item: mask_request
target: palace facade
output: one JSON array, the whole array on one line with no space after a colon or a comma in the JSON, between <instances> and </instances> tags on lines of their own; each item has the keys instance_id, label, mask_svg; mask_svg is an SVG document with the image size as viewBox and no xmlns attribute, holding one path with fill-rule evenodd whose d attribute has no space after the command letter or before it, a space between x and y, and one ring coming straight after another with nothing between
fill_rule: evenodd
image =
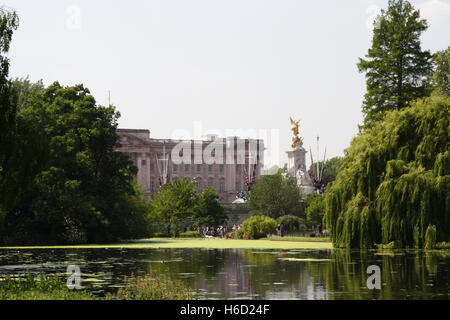
<instances>
[{"instance_id":1,"label":"palace facade","mask_svg":"<svg viewBox=\"0 0 450 320\"><path fill-rule=\"evenodd\" d=\"M238 137L221 138L211 135L204 140L190 140L156 139L150 137L150 131L146 129L118 129L120 140L120 146L117 151L128 154L138 169L136 179L141 185L145 194L151 197L158 191L163 184L178 178L187 178L194 182L199 192L208 186L214 188L219 195L221 203L232 203L236 198L237 192L248 191L248 184L259 179L263 166L264 141L259 139L242 139Z\"/></svg>"}]
</instances>

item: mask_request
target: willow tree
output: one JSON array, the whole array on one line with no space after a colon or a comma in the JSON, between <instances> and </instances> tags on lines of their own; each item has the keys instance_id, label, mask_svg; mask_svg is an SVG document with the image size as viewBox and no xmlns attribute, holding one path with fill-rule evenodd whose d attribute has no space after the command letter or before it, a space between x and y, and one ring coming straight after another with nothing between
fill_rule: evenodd
<instances>
[{"instance_id":1,"label":"willow tree","mask_svg":"<svg viewBox=\"0 0 450 320\"><path fill-rule=\"evenodd\" d=\"M418 98L426 96L429 92L429 79L432 73L432 58L430 52L422 50L420 36L428 27L426 20L420 18L420 13L406 0L390 0L387 10L382 10L374 24L372 45L364 59L360 59L358 69L366 74L367 90L363 106L363 113L365 114L364 127L368 127L374 122L382 119L386 112L392 110L399 110L407 106L412 101Z\"/></svg>"},{"instance_id":2,"label":"willow tree","mask_svg":"<svg viewBox=\"0 0 450 320\"><path fill-rule=\"evenodd\" d=\"M450 98L443 95L434 95L428 98L418 100L402 110L388 112L384 120L376 123L353 140L336 179L326 196L326 218L327 226L331 231L333 244L338 247L356 247L365 248L372 247L377 243L394 243L403 247L423 247L428 246L426 239L430 239L430 229L435 235L435 242L450 241L450 176L449 123Z\"/></svg>"}]
</instances>

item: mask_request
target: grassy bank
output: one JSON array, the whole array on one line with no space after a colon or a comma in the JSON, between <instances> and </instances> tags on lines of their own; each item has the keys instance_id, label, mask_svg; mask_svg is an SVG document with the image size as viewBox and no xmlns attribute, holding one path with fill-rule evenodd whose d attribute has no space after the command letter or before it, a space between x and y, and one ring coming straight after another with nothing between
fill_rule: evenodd
<instances>
[{"instance_id":1,"label":"grassy bank","mask_svg":"<svg viewBox=\"0 0 450 320\"><path fill-rule=\"evenodd\" d=\"M244 240L222 239L193 239L195 238L185 239L155 238L130 241L125 243L105 244L95 245L97 244L62 246L45 246L23 247L0 247L0 249L61 249L76 248L85 249L118 248L140 249L149 248L194 248L217 249L332 249L332 242L327 242L314 240L306 241L313 238L269 238L257 240Z\"/></svg>"}]
</instances>

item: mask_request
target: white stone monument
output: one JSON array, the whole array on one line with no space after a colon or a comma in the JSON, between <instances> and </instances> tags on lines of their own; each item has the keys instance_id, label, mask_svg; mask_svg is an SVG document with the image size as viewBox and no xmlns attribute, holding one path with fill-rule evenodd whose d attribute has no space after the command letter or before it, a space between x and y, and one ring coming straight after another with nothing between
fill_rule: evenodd
<instances>
[{"instance_id":1,"label":"white stone monument","mask_svg":"<svg viewBox=\"0 0 450 320\"><path fill-rule=\"evenodd\" d=\"M307 152L303 146L303 142L299 135L299 121L294 121L291 117L292 130L294 135L292 139L291 149L287 151L288 157L288 161L287 174L288 176L296 178L298 185L302 188L305 195L316 192L316 190L308 173L306 166L306 154Z\"/></svg>"}]
</instances>

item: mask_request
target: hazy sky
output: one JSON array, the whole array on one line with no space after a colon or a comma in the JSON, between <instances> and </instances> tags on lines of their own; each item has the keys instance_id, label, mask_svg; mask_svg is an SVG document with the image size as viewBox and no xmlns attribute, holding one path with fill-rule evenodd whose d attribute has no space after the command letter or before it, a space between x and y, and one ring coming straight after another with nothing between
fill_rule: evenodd
<instances>
[{"instance_id":1,"label":"hazy sky","mask_svg":"<svg viewBox=\"0 0 450 320\"><path fill-rule=\"evenodd\" d=\"M42 0L9 0L1 3L17 10L20 18L20 28L15 34L10 52L12 77L29 76L31 80L43 79L46 85L56 80L65 85L82 83L89 88L100 104L108 104L108 91L111 90L111 101L121 113L120 128L150 128L153 137L162 138L175 137L184 130L194 134L194 123L200 121L203 131L214 129L226 134L226 130L257 130L246 134L256 138L267 138L257 133L267 131L268 162L282 165L286 160L285 151L291 143L289 116L301 120L301 131L306 147L316 147L315 136L320 134L322 146L327 145L329 157L341 155L357 131L357 125L362 121L361 104L365 88L364 75L358 73L356 62L366 53L371 41L371 30L368 26L379 9L386 6L388 1L368 0L309 0L192 0L128 1L96 0L82 1ZM430 27L423 37L423 47L433 52L450 46L450 0L417 0L412 2L429 22Z\"/></svg>"}]
</instances>

